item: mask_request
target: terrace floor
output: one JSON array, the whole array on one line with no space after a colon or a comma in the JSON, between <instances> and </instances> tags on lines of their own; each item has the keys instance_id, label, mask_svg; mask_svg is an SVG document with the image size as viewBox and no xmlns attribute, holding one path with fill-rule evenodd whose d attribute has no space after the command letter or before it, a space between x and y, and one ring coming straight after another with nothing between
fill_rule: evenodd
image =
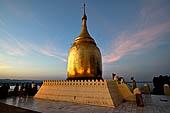
<instances>
[{"instance_id":1,"label":"terrace floor","mask_svg":"<svg viewBox=\"0 0 170 113\"><path fill-rule=\"evenodd\" d=\"M170 113L170 96L156 95L143 95L144 103L144 107L137 107L135 102L125 102L119 105L118 107L114 108L104 107L88 105L73 103L65 102L61 102L51 101L45 100L35 99L32 97L18 98L20 97L12 97L5 99L0 99L0 103L2 103L30 110L35 111L46 113ZM1 108L0 110L1 112Z\"/></svg>"}]
</instances>

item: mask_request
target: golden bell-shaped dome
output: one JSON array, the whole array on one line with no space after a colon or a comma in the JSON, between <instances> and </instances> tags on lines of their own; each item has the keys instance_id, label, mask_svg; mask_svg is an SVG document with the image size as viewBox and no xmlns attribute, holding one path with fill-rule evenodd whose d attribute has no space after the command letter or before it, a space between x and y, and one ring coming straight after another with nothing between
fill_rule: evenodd
<instances>
[{"instance_id":1,"label":"golden bell-shaped dome","mask_svg":"<svg viewBox=\"0 0 170 113\"><path fill-rule=\"evenodd\" d=\"M70 49L68 57L68 61L67 72L68 78L66 79L71 80L69 79L73 80L80 79L78 80L87 79L102 79L102 65L101 54L99 48L97 47L95 42L93 38L89 35L86 24L87 17L85 11L85 3L84 5L84 12L82 18L83 23L82 30L80 34L75 40L71 48Z\"/></svg>"}]
</instances>

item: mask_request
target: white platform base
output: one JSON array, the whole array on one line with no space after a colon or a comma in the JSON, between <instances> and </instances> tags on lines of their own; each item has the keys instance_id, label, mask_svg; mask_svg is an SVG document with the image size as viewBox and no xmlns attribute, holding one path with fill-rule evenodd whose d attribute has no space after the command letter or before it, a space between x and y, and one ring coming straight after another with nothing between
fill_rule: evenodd
<instances>
[{"instance_id":1,"label":"white platform base","mask_svg":"<svg viewBox=\"0 0 170 113\"><path fill-rule=\"evenodd\" d=\"M44 81L43 84L35 96L35 98L51 100L60 101L73 102L77 103L94 105L111 107L115 107L119 105L123 100L135 100L135 96L132 94L130 90L126 84L118 84L117 81L110 80L98 81L99 80L93 81L95 80L89 81L79 81L74 80L76 81Z\"/></svg>"}]
</instances>

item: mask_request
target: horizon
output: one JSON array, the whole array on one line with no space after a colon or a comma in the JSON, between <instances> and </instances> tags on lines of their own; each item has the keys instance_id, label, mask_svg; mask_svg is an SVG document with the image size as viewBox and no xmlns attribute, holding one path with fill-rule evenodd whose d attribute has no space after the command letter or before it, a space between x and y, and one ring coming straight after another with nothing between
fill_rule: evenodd
<instances>
[{"instance_id":1,"label":"horizon","mask_svg":"<svg viewBox=\"0 0 170 113\"><path fill-rule=\"evenodd\" d=\"M82 6L84 2L75 0L67 0L57 1L53 0L49 1L32 0L28 1L24 0L23 1L15 0L12 1L8 0L0 0L0 78L15 79L44 80L48 79L55 80L62 80L67 78L67 59L69 50L73 43L75 38L81 33L82 22L81 18L83 14ZM165 75L170 75L170 51L170 0L154 0L146 1L148 0L130 2L126 1L113 1L111 0L105 1L90 0L86 2L87 26L89 33L95 41L102 54L103 79L112 79L112 73L116 73L119 77L124 77L127 82L133 76L136 81L152 81L154 76Z\"/></svg>"},{"instance_id":2,"label":"horizon","mask_svg":"<svg viewBox=\"0 0 170 113\"><path fill-rule=\"evenodd\" d=\"M16 81L44 81L44 80L38 80L37 78L36 80L33 79L4 79L2 78L2 79L0 79L0 82L1 80L16 80ZM151 79L150 81L136 81L136 83L152 83L153 82ZM124 81L128 83L132 83L133 81ZM55 79L55 80L52 80L52 81L59 81ZM110 79L105 79L105 80L110 80ZM47 81L49 81L47 80ZM63 81L61 80L61 81ZM76 80L76 81L78 81ZM45 80L46 81L46 80ZM59 80L60 81L60 80ZM71 81L71 80L70 80Z\"/></svg>"}]
</instances>

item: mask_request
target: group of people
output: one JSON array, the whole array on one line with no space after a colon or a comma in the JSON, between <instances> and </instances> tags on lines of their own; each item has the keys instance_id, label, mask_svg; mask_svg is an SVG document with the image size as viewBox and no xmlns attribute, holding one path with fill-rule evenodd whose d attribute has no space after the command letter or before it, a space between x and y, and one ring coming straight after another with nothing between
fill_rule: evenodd
<instances>
[{"instance_id":1,"label":"group of people","mask_svg":"<svg viewBox=\"0 0 170 113\"><path fill-rule=\"evenodd\" d=\"M37 84L31 83L33 84L29 83L24 84L23 82L20 86L17 82L14 89L14 91L9 93L10 86L7 82L7 84L3 83L0 87L0 99L4 99L8 97L9 96L21 96L19 97L28 96L33 96L37 93L38 89Z\"/></svg>"},{"instance_id":2,"label":"group of people","mask_svg":"<svg viewBox=\"0 0 170 113\"><path fill-rule=\"evenodd\" d=\"M1 87L0 85L0 98L3 99L7 98L8 94L8 89L9 91L10 87L8 83L7 84L3 83Z\"/></svg>"},{"instance_id":3,"label":"group of people","mask_svg":"<svg viewBox=\"0 0 170 113\"><path fill-rule=\"evenodd\" d=\"M28 96L34 96L37 92L37 84L32 84L34 83L30 84L26 83L27 84L22 83L19 89L19 84L16 84L15 88L14 89L14 96L21 96L19 97Z\"/></svg>"},{"instance_id":4,"label":"group of people","mask_svg":"<svg viewBox=\"0 0 170 113\"><path fill-rule=\"evenodd\" d=\"M132 89L134 95L136 96L136 102L137 106L139 106L143 107L144 105L143 101L142 94L139 88L137 88L136 84L136 80L135 82L134 77L131 77L133 87L133 91ZM118 81L118 83L125 83L125 81L123 77L118 77L116 74L112 73L113 80Z\"/></svg>"}]
</instances>

